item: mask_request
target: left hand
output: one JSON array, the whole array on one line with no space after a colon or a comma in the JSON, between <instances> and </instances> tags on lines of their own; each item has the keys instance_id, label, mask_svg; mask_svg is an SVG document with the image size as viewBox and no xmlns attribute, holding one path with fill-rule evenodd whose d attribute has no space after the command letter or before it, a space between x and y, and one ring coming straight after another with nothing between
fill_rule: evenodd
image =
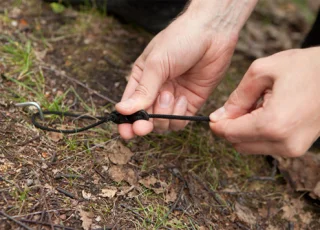
<instances>
[{"instance_id":1,"label":"left hand","mask_svg":"<svg viewBox=\"0 0 320 230\"><path fill-rule=\"evenodd\" d=\"M210 115L211 122L209 127L217 134L225 138L233 144L236 150L242 153L255 154L276 155L290 157L297 157L303 155L313 143L320 135L320 47L316 48L289 50L255 61L251 66L237 88L231 95L223 107ZM263 96L263 102L259 104L258 101Z\"/></svg>"}]
</instances>

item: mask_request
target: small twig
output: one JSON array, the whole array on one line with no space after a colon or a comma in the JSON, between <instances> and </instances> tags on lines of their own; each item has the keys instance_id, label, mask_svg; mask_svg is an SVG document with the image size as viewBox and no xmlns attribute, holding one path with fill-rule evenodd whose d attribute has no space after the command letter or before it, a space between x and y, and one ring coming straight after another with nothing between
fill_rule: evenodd
<instances>
[{"instance_id":1,"label":"small twig","mask_svg":"<svg viewBox=\"0 0 320 230\"><path fill-rule=\"evenodd\" d=\"M105 181L107 181L106 177L100 172L95 168L94 167L94 171Z\"/></svg>"},{"instance_id":2,"label":"small twig","mask_svg":"<svg viewBox=\"0 0 320 230\"><path fill-rule=\"evenodd\" d=\"M57 191L64 194L65 195L73 199L77 199L74 197L76 196L71 193L63 189L58 187L59 188L56 188Z\"/></svg>"},{"instance_id":3,"label":"small twig","mask_svg":"<svg viewBox=\"0 0 320 230\"><path fill-rule=\"evenodd\" d=\"M174 203L166 214L161 222L156 228L157 229L162 225L164 220L166 220L171 213L176 209L178 203L180 202L184 189L188 187L187 183L183 177L182 177L180 172L177 170L173 169L172 171L170 170L173 174L175 176L181 181L183 182L182 188L181 186L178 196Z\"/></svg>"},{"instance_id":4,"label":"small twig","mask_svg":"<svg viewBox=\"0 0 320 230\"><path fill-rule=\"evenodd\" d=\"M59 174L55 176L54 179L58 179L56 180L65 178L78 179L83 179L84 177L80 175L72 174Z\"/></svg>"},{"instance_id":5,"label":"small twig","mask_svg":"<svg viewBox=\"0 0 320 230\"><path fill-rule=\"evenodd\" d=\"M273 166L271 172L271 177L275 177L277 172L278 165L278 161L274 159L273 160L272 162Z\"/></svg>"},{"instance_id":6,"label":"small twig","mask_svg":"<svg viewBox=\"0 0 320 230\"><path fill-rule=\"evenodd\" d=\"M193 176L207 191L208 192L212 195L213 195L214 198L217 203L222 206L225 206L226 204L225 202L221 200L220 196L218 196L216 191L214 191L208 187L206 183L201 180L197 175L193 173L192 176L193 174Z\"/></svg>"},{"instance_id":7,"label":"small twig","mask_svg":"<svg viewBox=\"0 0 320 230\"><path fill-rule=\"evenodd\" d=\"M233 195L252 195L253 193L254 192L249 192L235 191L215 191L218 193Z\"/></svg>"},{"instance_id":8,"label":"small twig","mask_svg":"<svg viewBox=\"0 0 320 230\"><path fill-rule=\"evenodd\" d=\"M239 222L235 222L235 223L240 229L249 230L251 229Z\"/></svg>"},{"instance_id":9,"label":"small twig","mask_svg":"<svg viewBox=\"0 0 320 230\"><path fill-rule=\"evenodd\" d=\"M183 192L183 191L186 187L185 183L181 188L179 192L178 196L175 202L171 207L170 209L166 214L164 218L165 219L171 214L173 210L176 210L174 209L178 206L177 205L181 199Z\"/></svg>"},{"instance_id":10,"label":"small twig","mask_svg":"<svg viewBox=\"0 0 320 230\"><path fill-rule=\"evenodd\" d=\"M52 156L50 162L50 164L54 164L56 160L56 155L57 155L56 151L55 151Z\"/></svg>"},{"instance_id":11,"label":"small twig","mask_svg":"<svg viewBox=\"0 0 320 230\"><path fill-rule=\"evenodd\" d=\"M54 72L57 75L61 77L65 78L70 81L76 83L76 84L81 86L86 89L91 93L101 98L114 104L116 104L116 102L110 98L103 95L97 92L97 91L90 88L80 81L74 78L69 76L64 73L61 72L63 71L58 71L54 65L53 67L55 68L51 68L47 66L43 66L43 68Z\"/></svg>"},{"instance_id":12,"label":"small twig","mask_svg":"<svg viewBox=\"0 0 320 230\"><path fill-rule=\"evenodd\" d=\"M0 113L4 118L9 119L9 118L4 112L0 111Z\"/></svg>"},{"instance_id":13,"label":"small twig","mask_svg":"<svg viewBox=\"0 0 320 230\"><path fill-rule=\"evenodd\" d=\"M247 180L250 181L274 181L277 180L273 177L269 177L261 176L262 177L256 176L252 176L254 177L251 177Z\"/></svg>"},{"instance_id":14,"label":"small twig","mask_svg":"<svg viewBox=\"0 0 320 230\"><path fill-rule=\"evenodd\" d=\"M288 230L294 230L294 223L290 221L288 224Z\"/></svg>"},{"instance_id":15,"label":"small twig","mask_svg":"<svg viewBox=\"0 0 320 230\"><path fill-rule=\"evenodd\" d=\"M128 210L134 214L141 219L144 220L149 223L154 224L148 219L147 219L141 215L137 212L135 211L131 208L130 207L123 204L120 204L121 207L127 209Z\"/></svg>"},{"instance_id":16,"label":"small twig","mask_svg":"<svg viewBox=\"0 0 320 230\"><path fill-rule=\"evenodd\" d=\"M36 140L40 139L40 135L37 136L32 138L31 139L21 143L19 143L12 145L7 145L6 147L22 146L24 146Z\"/></svg>"},{"instance_id":17,"label":"small twig","mask_svg":"<svg viewBox=\"0 0 320 230\"><path fill-rule=\"evenodd\" d=\"M42 210L41 216L39 221L42 222L43 222L43 220L46 215L47 214L43 211ZM38 229L41 230L41 226L39 226ZM42 189L42 193L43 195L43 191Z\"/></svg>"},{"instance_id":18,"label":"small twig","mask_svg":"<svg viewBox=\"0 0 320 230\"><path fill-rule=\"evenodd\" d=\"M21 219L20 221L28 223L37 224L47 226L51 226L51 224L49 223L37 221L29 220L25 219ZM55 228L61 228L65 230L75 230L75 228L68 227L60 225L54 225L56 224L52 225Z\"/></svg>"},{"instance_id":19,"label":"small twig","mask_svg":"<svg viewBox=\"0 0 320 230\"><path fill-rule=\"evenodd\" d=\"M46 195L43 196L44 192L44 190L42 186L41 193L43 198L42 198L44 202L45 208L48 209L48 203L47 205ZM51 216L51 213L47 213L48 215L49 223L50 221L51 230L54 230L53 224Z\"/></svg>"},{"instance_id":20,"label":"small twig","mask_svg":"<svg viewBox=\"0 0 320 230\"><path fill-rule=\"evenodd\" d=\"M15 219L4 212L2 211L0 211L0 215L4 216L8 219L14 222L25 229L30 230L31 230L33 229L28 227L28 226L21 222L17 220L15 220Z\"/></svg>"},{"instance_id":21,"label":"small twig","mask_svg":"<svg viewBox=\"0 0 320 230\"><path fill-rule=\"evenodd\" d=\"M39 211L31 213L24 214L20 215L12 216L12 218L16 218L28 216L33 215L37 215L42 213L43 212L48 213L52 212L67 211L73 211L73 209L55 209L53 210L49 210ZM0 218L0 221L3 220L7 219L5 216L4 218Z\"/></svg>"},{"instance_id":22,"label":"small twig","mask_svg":"<svg viewBox=\"0 0 320 230\"><path fill-rule=\"evenodd\" d=\"M126 209L133 213L136 217L140 218L142 221L146 221L147 223L155 225L156 224L152 221L148 219L147 219L141 215L137 212L135 211L131 208L130 207L123 204L120 204L121 207ZM170 229L170 228L163 226L162 228L166 229Z\"/></svg>"},{"instance_id":23,"label":"small twig","mask_svg":"<svg viewBox=\"0 0 320 230\"><path fill-rule=\"evenodd\" d=\"M20 189L19 185L14 182L7 179L1 176L0 177L0 182L2 180L13 185L17 188L20 193L22 192L21 187Z\"/></svg>"}]
</instances>

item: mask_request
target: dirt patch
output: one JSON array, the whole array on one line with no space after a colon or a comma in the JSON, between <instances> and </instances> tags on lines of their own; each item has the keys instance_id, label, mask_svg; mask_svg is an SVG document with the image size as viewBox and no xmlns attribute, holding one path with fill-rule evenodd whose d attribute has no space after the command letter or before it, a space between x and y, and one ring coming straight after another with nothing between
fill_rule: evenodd
<instances>
[{"instance_id":1,"label":"dirt patch","mask_svg":"<svg viewBox=\"0 0 320 230\"><path fill-rule=\"evenodd\" d=\"M54 13L48 4L34 0L24 1L17 5L12 1L5 1L0 3L0 28L0 55L0 69L7 77L0 77L0 212L20 222L16 223L4 216L0 216L0 229L18 229L22 222L32 228L101 229L282 229L293 226L298 229L319 229L319 206L313 201L306 202L301 193L293 192L280 174L275 173L275 167L262 156L241 156L225 142L212 135L207 125L192 123L185 130L164 135L151 134L145 137L127 141L120 140L114 124L104 124L90 131L74 135L54 134L37 130L30 123L30 115L34 110L15 108L14 103L28 100L37 101L46 109L65 111L69 110L94 115L110 112L113 108L107 97L117 102L121 97L131 65L151 38L146 32L122 25L113 18L102 15L91 9L74 10L67 8L61 13ZM267 55L284 49L298 47L308 28L308 23L297 6L288 1L262 1L242 32L239 44L226 79L217 89L201 111L204 115L222 105L254 58ZM45 121L55 125L68 125L74 122L50 117ZM304 175L300 169L290 176L299 175L297 181L301 186L311 174ZM290 161L287 167L280 167L281 171L287 171L294 162ZM317 192L317 183L311 188Z\"/></svg>"}]
</instances>

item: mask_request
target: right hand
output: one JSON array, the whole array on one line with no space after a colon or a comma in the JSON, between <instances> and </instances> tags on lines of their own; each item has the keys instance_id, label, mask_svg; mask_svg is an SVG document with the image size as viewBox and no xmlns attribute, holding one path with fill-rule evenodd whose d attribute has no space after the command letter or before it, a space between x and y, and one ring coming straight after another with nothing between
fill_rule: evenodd
<instances>
[{"instance_id":1,"label":"right hand","mask_svg":"<svg viewBox=\"0 0 320 230\"><path fill-rule=\"evenodd\" d=\"M238 33L227 25L225 30L216 28L202 19L204 17L194 18L186 12L176 20L168 27L157 35L149 44L139 58L135 62L126 88L121 101L116 106L117 111L125 115L131 114L139 110L144 109L150 113L183 115L194 115L203 104L210 94L220 81L228 66L238 38ZM153 119L153 121L147 121L141 120L137 121L133 124L123 124L119 125L119 132L123 138L128 139L132 138L136 135L145 135L154 129L159 132L163 132L170 129L175 130L183 128L187 123L183 121L172 121L161 119Z\"/></svg>"}]
</instances>

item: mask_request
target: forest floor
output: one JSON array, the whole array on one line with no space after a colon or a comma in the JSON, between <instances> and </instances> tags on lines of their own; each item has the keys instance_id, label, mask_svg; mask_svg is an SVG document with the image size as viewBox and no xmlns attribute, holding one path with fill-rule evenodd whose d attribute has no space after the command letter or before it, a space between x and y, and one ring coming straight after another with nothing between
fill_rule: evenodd
<instances>
[{"instance_id":1,"label":"forest floor","mask_svg":"<svg viewBox=\"0 0 320 230\"><path fill-rule=\"evenodd\" d=\"M31 123L30 115L34 112L33 108L23 109L15 106L16 102L34 101L39 103L44 110L73 111L94 116L114 110L114 102L119 101L126 84L131 65L153 36L134 25L123 25L113 17L88 7L73 8L55 4L51 5L38 0L1 0L0 5L0 224L0 229L219 229L320 229L320 205L317 199L320 193L319 162L319 151L314 150L298 160L276 159L264 156L250 156L240 155L226 142L213 135L206 123L190 123L184 130L161 135L155 133L128 141L122 140L117 133L116 125L108 123L82 133L65 135L38 130ZM206 115L222 105L234 89L253 60L284 50L298 47L309 29L315 14L303 1L275 0L261 0L243 30L226 77L198 114ZM58 125L58 117L45 117L48 123ZM65 119L63 124L72 126L74 121Z\"/></svg>"}]
</instances>

